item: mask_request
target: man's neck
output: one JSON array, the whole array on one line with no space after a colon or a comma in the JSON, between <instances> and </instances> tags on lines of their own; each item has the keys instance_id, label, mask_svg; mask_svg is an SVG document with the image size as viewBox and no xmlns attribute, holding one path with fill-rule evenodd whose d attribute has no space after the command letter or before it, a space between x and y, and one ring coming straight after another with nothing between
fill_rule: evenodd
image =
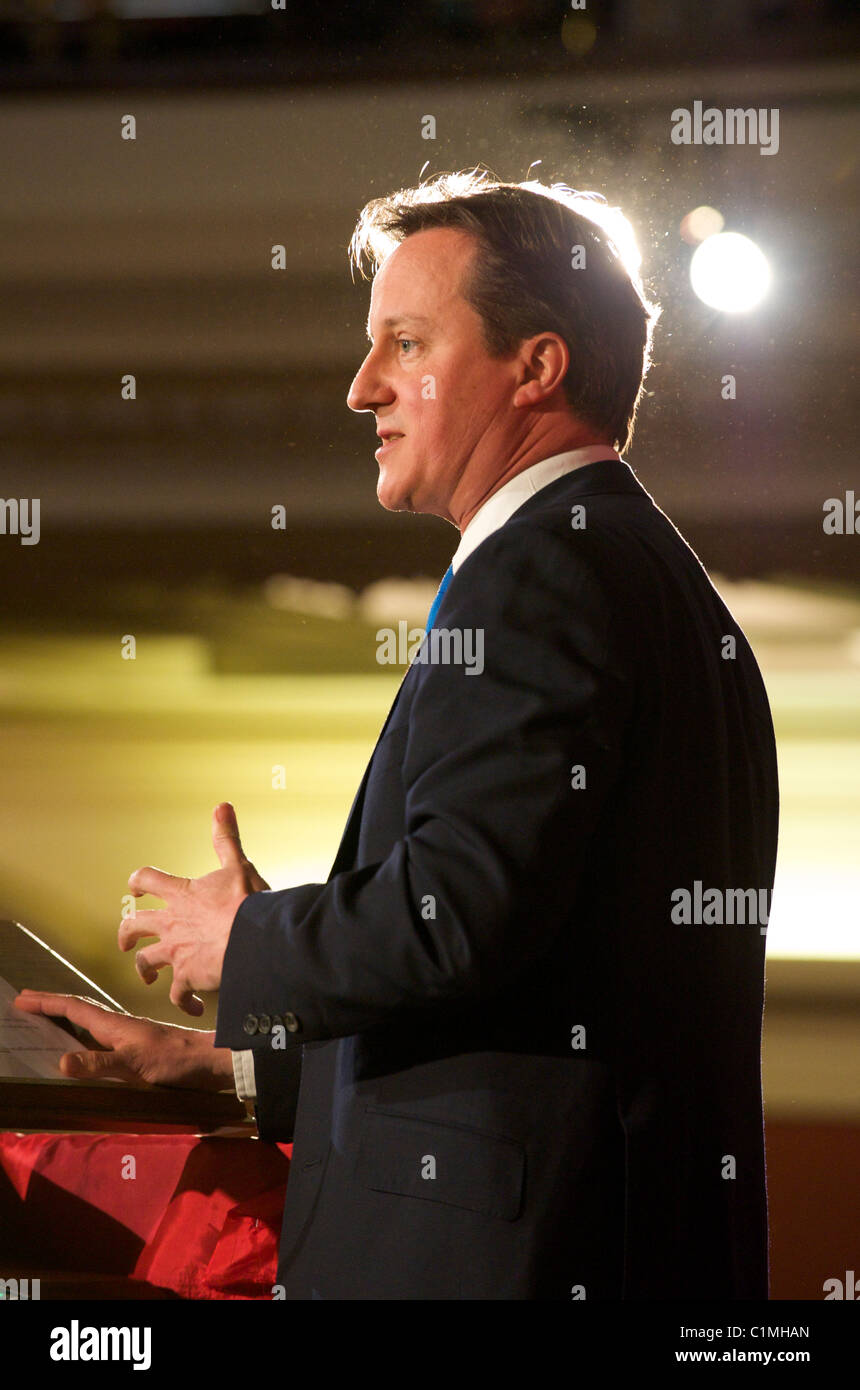
<instances>
[{"instance_id":1,"label":"man's neck","mask_svg":"<svg viewBox=\"0 0 860 1390\"><path fill-rule=\"evenodd\" d=\"M488 480L483 491L476 499L471 498L467 508L456 523L461 535L477 513L491 497L514 478L542 460L589 446L601 446L609 451L614 448L608 441L595 438L595 432L582 430L567 434L564 438L547 438L534 442L521 454L515 456L502 473Z\"/></svg>"}]
</instances>

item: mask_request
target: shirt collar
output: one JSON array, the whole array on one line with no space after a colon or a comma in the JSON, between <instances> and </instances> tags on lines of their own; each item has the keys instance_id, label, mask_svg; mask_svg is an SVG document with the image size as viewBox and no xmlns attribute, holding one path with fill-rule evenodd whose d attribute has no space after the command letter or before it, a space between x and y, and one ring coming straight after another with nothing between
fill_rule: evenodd
<instances>
[{"instance_id":1,"label":"shirt collar","mask_svg":"<svg viewBox=\"0 0 860 1390\"><path fill-rule=\"evenodd\" d=\"M597 444L585 446L553 456L535 463L512 478L488 498L477 511L461 534L460 542L451 561L452 571L456 573L461 564L482 542L503 525L518 508L541 489L567 473L587 464L609 459L620 459L620 455L610 446Z\"/></svg>"}]
</instances>

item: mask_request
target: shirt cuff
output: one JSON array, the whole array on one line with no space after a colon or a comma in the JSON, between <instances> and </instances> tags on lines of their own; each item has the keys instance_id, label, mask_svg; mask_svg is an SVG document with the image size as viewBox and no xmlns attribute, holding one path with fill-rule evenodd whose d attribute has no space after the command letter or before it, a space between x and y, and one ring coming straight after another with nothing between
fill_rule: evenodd
<instances>
[{"instance_id":1,"label":"shirt cuff","mask_svg":"<svg viewBox=\"0 0 860 1390\"><path fill-rule=\"evenodd\" d=\"M231 1052L237 1097L242 1101L254 1101L257 1097L254 1064L253 1051L249 1049Z\"/></svg>"}]
</instances>

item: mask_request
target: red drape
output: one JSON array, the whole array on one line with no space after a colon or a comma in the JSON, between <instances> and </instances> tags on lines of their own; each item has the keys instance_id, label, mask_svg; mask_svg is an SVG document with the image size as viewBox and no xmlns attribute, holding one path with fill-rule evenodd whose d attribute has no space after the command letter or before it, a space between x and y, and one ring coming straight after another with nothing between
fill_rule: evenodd
<instances>
[{"instance_id":1,"label":"red drape","mask_svg":"<svg viewBox=\"0 0 860 1390\"><path fill-rule=\"evenodd\" d=\"M17 1220L6 1222L7 1213L0 1209L0 1231L8 1225L18 1230L16 1256L32 1266L127 1274L191 1299L270 1299L276 1276L279 1235L292 1145L266 1144L256 1139L178 1134L28 1134L0 1133L0 1175L6 1175L0 1205L17 1207Z\"/></svg>"}]
</instances>

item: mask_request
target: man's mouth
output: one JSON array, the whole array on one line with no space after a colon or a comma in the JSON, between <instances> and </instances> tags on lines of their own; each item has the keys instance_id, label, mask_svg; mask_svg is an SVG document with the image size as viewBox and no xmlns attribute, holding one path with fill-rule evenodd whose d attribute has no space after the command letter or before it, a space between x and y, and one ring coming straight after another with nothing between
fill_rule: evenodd
<instances>
[{"instance_id":1,"label":"man's mouth","mask_svg":"<svg viewBox=\"0 0 860 1390\"><path fill-rule=\"evenodd\" d=\"M375 457L378 459L385 455L394 444L404 437L401 433L393 433L383 437L382 442L375 452Z\"/></svg>"}]
</instances>

